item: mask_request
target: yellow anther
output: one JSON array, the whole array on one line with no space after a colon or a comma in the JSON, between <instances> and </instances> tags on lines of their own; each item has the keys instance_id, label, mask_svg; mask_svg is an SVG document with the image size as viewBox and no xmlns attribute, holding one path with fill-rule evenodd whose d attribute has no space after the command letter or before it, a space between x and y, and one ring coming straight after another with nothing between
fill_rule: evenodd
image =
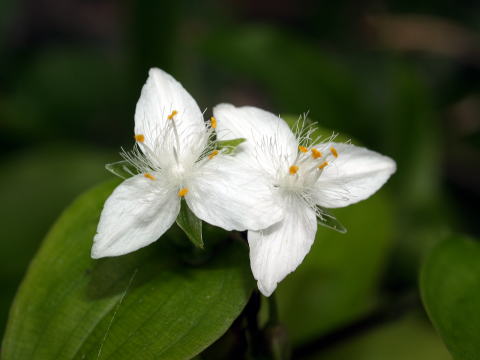
<instances>
[{"instance_id":1,"label":"yellow anther","mask_svg":"<svg viewBox=\"0 0 480 360\"><path fill-rule=\"evenodd\" d=\"M312 156L314 159L318 159L318 158L322 157L322 153L318 150L316 148L312 148L311 151L312 152Z\"/></svg>"},{"instance_id":2,"label":"yellow anther","mask_svg":"<svg viewBox=\"0 0 480 360\"><path fill-rule=\"evenodd\" d=\"M187 188L183 188L178 191L178 195L179 197L183 197L190 191Z\"/></svg>"},{"instance_id":3,"label":"yellow anther","mask_svg":"<svg viewBox=\"0 0 480 360\"><path fill-rule=\"evenodd\" d=\"M145 136L142 134L136 134L138 135L134 135L134 139L138 142L143 143L145 139Z\"/></svg>"},{"instance_id":4,"label":"yellow anther","mask_svg":"<svg viewBox=\"0 0 480 360\"><path fill-rule=\"evenodd\" d=\"M326 161L324 162L320 165L317 167L320 169L324 169L327 165L328 167L328 162Z\"/></svg>"},{"instance_id":5,"label":"yellow anther","mask_svg":"<svg viewBox=\"0 0 480 360\"><path fill-rule=\"evenodd\" d=\"M332 148L331 146L330 151L335 158L338 157L338 153L336 149L333 147Z\"/></svg>"},{"instance_id":6,"label":"yellow anther","mask_svg":"<svg viewBox=\"0 0 480 360\"><path fill-rule=\"evenodd\" d=\"M208 155L208 159L210 159L210 160L214 158L214 157L218 155L219 151L218 150L214 150Z\"/></svg>"},{"instance_id":7,"label":"yellow anther","mask_svg":"<svg viewBox=\"0 0 480 360\"><path fill-rule=\"evenodd\" d=\"M156 178L152 175L148 173L146 173L145 172L144 177L151 180L156 180Z\"/></svg>"},{"instance_id":8,"label":"yellow anther","mask_svg":"<svg viewBox=\"0 0 480 360\"><path fill-rule=\"evenodd\" d=\"M292 165L289 169L289 173L292 175L296 174L298 171L299 167L295 165Z\"/></svg>"},{"instance_id":9,"label":"yellow anther","mask_svg":"<svg viewBox=\"0 0 480 360\"><path fill-rule=\"evenodd\" d=\"M215 117L212 116L210 120L210 124L213 129L216 129L217 125L217 121Z\"/></svg>"},{"instance_id":10,"label":"yellow anther","mask_svg":"<svg viewBox=\"0 0 480 360\"><path fill-rule=\"evenodd\" d=\"M303 146L299 146L298 148L300 152L305 153L309 150L307 148Z\"/></svg>"},{"instance_id":11,"label":"yellow anther","mask_svg":"<svg viewBox=\"0 0 480 360\"><path fill-rule=\"evenodd\" d=\"M179 113L175 110L174 109L170 115L169 114L167 118L170 120L171 120L175 117L174 116L178 114Z\"/></svg>"}]
</instances>

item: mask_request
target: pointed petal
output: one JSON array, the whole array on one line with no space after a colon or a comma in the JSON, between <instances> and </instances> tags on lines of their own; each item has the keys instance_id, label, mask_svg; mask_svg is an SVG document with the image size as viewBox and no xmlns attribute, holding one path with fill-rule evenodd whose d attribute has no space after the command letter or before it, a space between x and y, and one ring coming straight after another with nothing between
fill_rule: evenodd
<instances>
[{"instance_id":1,"label":"pointed petal","mask_svg":"<svg viewBox=\"0 0 480 360\"><path fill-rule=\"evenodd\" d=\"M141 175L137 175L126 180L117 187L105 203L94 240L91 257L97 258L127 254L148 245L158 239L173 224L180 210L180 201L174 189L167 186L159 176L155 180L151 180Z\"/></svg>"},{"instance_id":2,"label":"pointed petal","mask_svg":"<svg viewBox=\"0 0 480 360\"><path fill-rule=\"evenodd\" d=\"M299 199L291 202L289 209L282 221L263 231L248 231L248 240L250 248L250 258L252 271L254 276L257 281L259 290L266 296L270 296L276 288L278 283L299 266L310 249L315 237L317 225L315 212Z\"/></svg>"},{"instance_id":3,"label":"pointed petal","mask_svg":"<svg viewBox=\"0 0 480 360\"><path fill-rule=\"evenodd\" d=\"M374 194L389 178L396 171L396 163L390 158L364 148L348 144L332 143L338 154L338 157L332 160L328 166L324 168L323 172L319 179L315 185L315 193L313 194L318 205L328 208L334 208L343 207L365 199Z\"/></svg>"},{"instance_id":4,"label":"pointed petal","mask_svg":"<svg viewBox=\"0 0 480 360\"><path fill-rule=\"evenodd\" d=\"M203 115L196 102L180 83L175 80L172 76L157 68L152 68L149 72L149 76L141 91L141 95L136 107L135 116L135 135L143 135L142 149L147 147L156 154L173 156L173 146L180 148L176 150L180 159L197 155L202 151L206 140L206 129L204 124ZM167 119L174 111L178 112L173 117L177 130L180 145L177 145L174 131L172 125L172 119Z\"/></svg>"},{"instance_id":5,"label":"pointed petal","mask_svg":"<svg viewBox=\"0 0 480 360\"><path fill-rule=\"evenodd\" d=\"M274 176L277 170L292 165L297 153L297 140L286 122L279 117L271 113L255 107L236 107L230 104L219 104L214 108L213 112L217 122L217 136L219 140L226 140L238 138L244 138L248 140L237 147L237 155L242 157L246 155L254 159L252 165L262 168Z\"/></svg>"},{"instance_id":6,"label":"pointed petal","mask_svg":"<svg viewBox=\"0 0 480 360\"><path fill-rule=\"evenodd\" d=\"M252 229L257 230L265 228L279 221L283 215L282 209L275 200L273 193L273 187L257 172L244 166L238 158L221 154L205 162L197 171L194 179L190 181L188 194L185 198L191 210L201 219L213 225L221 227L227 230L241 230Z\"/></svg>"}]
</instances>

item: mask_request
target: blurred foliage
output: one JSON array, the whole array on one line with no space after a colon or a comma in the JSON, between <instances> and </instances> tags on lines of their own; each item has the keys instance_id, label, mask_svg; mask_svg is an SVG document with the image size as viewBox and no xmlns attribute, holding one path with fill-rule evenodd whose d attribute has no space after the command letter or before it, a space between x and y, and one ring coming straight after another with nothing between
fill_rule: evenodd
<instances>
[{"instance_id":1,"label":"blurred foliage","mask_svg":"<svg viewBox=\"0 0 480 360\"><path fill-rule=\"evenodd\" d=\"M468 1L438 1L312 2L194 1L161 2L150 0L119 2L84 2L72 0L59 3L46 0L17 2L0 1L0 177L2 206L0 220L4 235L0 245L2 293L0 300L0 330L4 325L13 294L43 235L58 214L78 192L109 176L102 164L120 160L116 154L121 146L130 147L134 108L149 67L158 66L172 73L194 95L202 109L222 102L256 105L280 114L299 114L306 112L322 126L351 136L367 147L395 158L399 171L379 194L363 203L334 212L350 231L344 236L319 228L317 240L305 263L278 288L281 319L291 327L291 336L296 344L349 324L376 306L416 290L419 266L435 245L453 231L479 235L478 206L480 187L479 151L480 109L479 3ZM449 358L423 318L409 316L341 344L320 356L331 359L364 358ZM225 338L237 334L242 324L226 333ZM390 348L402 348L393 354Z\"/></svg>"},{"instance_id":2,"label":"blurred foliage","mask_svg":"<svg viewBox=\"0 0 480 360\"><path fill-rule=\"evenodd\" d=\"M381 278L392 243L393 237L392 207L387 196L383 191L368 201L342 209L337 209L334 213L341 222L345 224L348 230L347 234L341 234L319 226L313 247L300 267L296 271L280 284L277 295L279 303L280 318L289 330L293 343L300 343L326 333L350 322L373 308L380 299L378 291Z\"/></svg>"},{"instance_id":3,"label":"blurred foliage","mask_svg":"<svg viewBox=\"0 0 480 360\"><path fill-rule=\"evenodd\" d=\"M403 360L405 359L416 360L432 359L437 360L451 360L452 358L442 344L440 339L433 333L430 326L417 314L411 314L397 322L381 326L370 333L365 334L340 345L336 346L320 355L304 358L310 360L328 360L332 359L339 360L382 360L386 359L393 360Z\"/></svg>"},{"instance_id":4,"label":"blurred foliage","mask_svg":"<svg viewBox=\"0 0 480 360\"><path fill-rule=\"evenodd\" d=\"M480 330L480 317L478 308L480 301L480 264L478 260L480 256L480 244L476 241L460 236L452 236L446 241L436 246L422 268L421 284L422 296L426 309L433 323L441 335L455 359L473 360L478 358L480 351L480 345L478 341L478 334Z\"/></svg>"}]
</instances>

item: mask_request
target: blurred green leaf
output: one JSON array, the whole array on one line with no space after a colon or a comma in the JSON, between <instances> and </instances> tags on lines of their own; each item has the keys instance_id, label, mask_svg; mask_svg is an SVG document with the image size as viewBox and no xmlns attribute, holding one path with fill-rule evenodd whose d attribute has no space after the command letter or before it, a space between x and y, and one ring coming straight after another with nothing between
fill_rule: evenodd
<instances>
[{"instance_id":1,"label":"blurred green leaf","mask_svg":"<svg viewBox=\"0 0 480 360\"><path fill-rule=\"evenodd\" d=\"M480 244L474 240L461 236L452 236L451 238L437 245L427 259L422 269L420 282L423 301L430 318L456 360L478 360L480 352L480 344L479 340L480 328L480 313L479 309L480 299Z\"/></svg>"},{"instance_id":2,"label":"blurred green leaf","mask_svg":"<svg viewBox=\"0 0 480 360\"><path fill-rule=\"evenodd\" d=\"M126 256L96 260L90 259L90 251L98 220L104 202L119 181L114 181L97 187L78 198L64 213L50 232L32 263L11 310L7 332L2 345L2 359L152 359L190 359L220 337L237 317L248 300L253 284L248 264L247 250L243 243L225 242L215 258L201 266L190 266L181 261L167 235L153 245Z\"/></svg>"},{"instance_id":3,"label":"blurred green leaf","mask_svg":"<svg viewBox=\"0 0 480 360\"><path fill-rule=\"evenodd\" d=\"M320 353L300 359L304 360L406 360L452 360L450 355L441 341L427 322L416 314L412 314L403 319L390 324L386 324L369 332L365 332L357 337L350 339Z\"/></svg>"},{"instance_id":4,"label":"blurred green leaf","mask_svg":"<svg viewBox=\"0 0 480 360\"><path fill-rule=\"evenodd\" d=\"M358 204L335 210L335 216L339 218L349 230L347 234L342 234L323 227L318 227L315 243L304 261L293 274L280 283L277 293L280 311L280 320L288 327L294 343L306 341L352 321L368 311L377 303L378 289L393 235L392 220L393 222L392 205L386 192L382 190L371 198Z\"/></svg>"},{"instance_id":5,"label":"blurred green leaf","mask_svg":"<svg viewBox=\"0 0 480 360\"><path fill-rule=\"evenodd\" d=\"M178 226L182 229L193 244L198 247L202 249L204 248L204 244L202 234L202 222L190 209L184 199L182 199L181 204L181 208L178 216L176 220Z\"/></svg>"}]
</instances>

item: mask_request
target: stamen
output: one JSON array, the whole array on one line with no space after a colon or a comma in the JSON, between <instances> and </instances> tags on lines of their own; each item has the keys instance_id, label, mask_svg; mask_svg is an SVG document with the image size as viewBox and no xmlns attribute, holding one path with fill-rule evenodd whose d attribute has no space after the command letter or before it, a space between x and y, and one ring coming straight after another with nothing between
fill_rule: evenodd
<instances>
[{"instance_id":1,"label":"stamen","mask_svg":"<svg viewBox=\"0 0 480 360\"><path fill-rule=\"evenodd\" d=\"M327 166L328 166L329 163L326 161L324 162L320 165L318 167L319 169L323 169Z\"/></svg>"},{"instance_id":2,"label":"stamen","mask_svg":"<svg viewBox=\"0 0 480 360\"><path fill-rule=\"evenodd\" d=\"M183 197L190 191L187 188L183 188L178 191L178 195L179 197Z\"/></svg>"},{"instance_id":3,"label":"stamen","mask_svg":"<svg viewBox=\"0 0 480 360\"><path fill-rule=\"evenodd\" d=\"M322 153L318 150L316 148L312 148L311 151L312 152L312 156L314 159L318 159L318 158L322 157Z\"/></svg>"},{"instance_id":4,"label":"stamen","mask_svg":"<svg viewBox=\"0 0 480 360\"><path fill-rule=\"evenodd\" d=\"M336 149L333 147L332 148L331 146L330 151L335 158L339 157L338 156L338 153Z\"/></svg>"},{"instance_id":5,"label":"stamen","mask_svg":"<svg viewBox=\"0 0 480 360\"><path fill-rule=\"evenodd\" d=\"M303 146L299 146L298 149L299 147L299 151L303 152L301 153L305 153L309 150L307 148Z\"/></svg>"},{"instance_id":6,"label":"stamen","mask_svg":"<svg viewBox=\"0 0 480 360\"><path fill-rule=\"evenodd\" d=\"M214 150L208 155L208 159L210 160L212 159L219 154L219 151L218 150Z\"/></svg>"},{"instance_id":7,"label":"stamen","mask_svg":"<svg viewBox=\"0 0 480 360\"><path fill-rule=\"evenodd\" d=\"M143 143L145 139L145 136L142 134L136 134L138 135L134 135L134 139L138 142Z\"/></svg>"},{"instance_id":8,"label":"stamen","mask_svg":"<svg viewBox=\"0 0 480 360\"><path fill-rule=\"evenodd\" d=\"M145 172L144 177L153 181L154 180L156 180L156 178L152 175L150 173L146 173Z\"/></svg>"},{"instance_id":9,"label":"stamen","mask_svg":"<svg viewBox=\"0 0 480 360\"><path fill-rule=\"evenodd\" d=\"M171 120L175 117L174 116L178 114L178 111L175 110L174 109L170 115L168 115L167 119L170 120Z\"/></svg>"},{"instance_id":10,"label":"stamen","mask_svg":"<svg viewBox=\"0 0 480 360\"><path fill-rule=\"evenodd\" d=\"M289 173L292 175L296 174L298 171L299 167L295 165L292 165L289 169Z\"/></svg>"},{"instance_id":11,"label":"stamen","mask_svg":"<svg viewBox=\"0 0 480 360\"><path fill-rule=\"evenodd\" d=\"M210 124L213 129L216 129L217 127L217 122L216 118L212 116L210 120Z\"/></svg>"}]
</instances>

